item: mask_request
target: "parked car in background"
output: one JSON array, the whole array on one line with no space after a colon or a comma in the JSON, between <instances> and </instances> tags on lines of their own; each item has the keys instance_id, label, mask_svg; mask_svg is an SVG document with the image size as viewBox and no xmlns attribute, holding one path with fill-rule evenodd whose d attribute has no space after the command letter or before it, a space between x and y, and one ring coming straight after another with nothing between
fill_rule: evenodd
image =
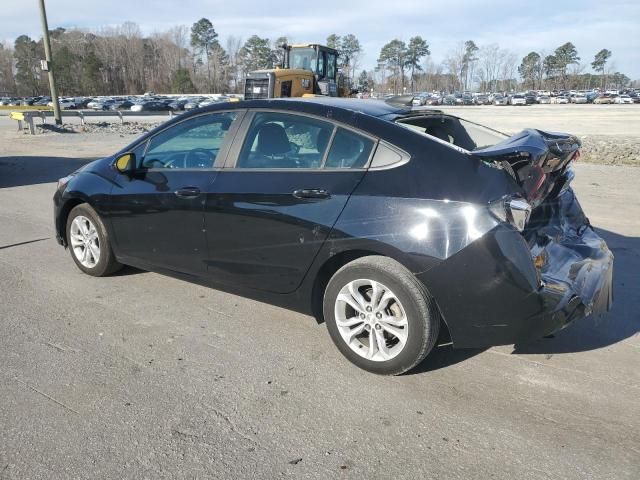
<instances>
[{"instance_id":1,"label":"parked car in background","mask_svg":"<svg viewBox=\"0 0 640 480\"><path fill-rule=\"evenodd\" d=\"M540 95L538 98L538 103L541 104L550 104L551 102L551 97L547 95Z\"/></svg>"},{"instance_id":2,"label":"parked car in background","mask_svg":"<svg viewBox=\"0 0 640 480\"><path fill-rule=\"evenodd\" d=\"M448 94L443 97L442 105L455 105L456 103L456 99L454 95L452 94Z\"/></svg>"},{"instance_id":3,"label":"parked car in background","mask_svg":"<svg viewBox=\"0 0 640 480\"><path fill-rule=\"evenodd\" d=\"M171 110L178 111L184 110L185 105L189 102L189 100L185 98L186 99L179 99L171 101L168 105L168 106Z\"/></svg>"},{"instance_id":4,"label":"parked car in background","mask_svg":"<svg viewBox=\"0 0 640 480\"><path fill-rule=\"evenodd\" d=\"M488 95L485 94L481 94L476 96L476 103L479 105L489 105L492 103L491 102Z\"/></svg>"},{"instance_id":5,"label":"parked car in background","mask_svg":"<svg viewBox=\"0 0 640 480\"><path fill-rule=\"evenodd\" d=\"M109 110L111 105L115 103L116 101L112 99L103 99L93 102L89 102L91 105L90 109L102 111L103 110Z\"/></svg>"},{"instance_id":6,"label":"parked car in background","mask_svg":"<svg viewBox=\"0 0 640 480\"><path fill-rule=\"evenodd\" d=\"M192 97L188 102L184 104L183 109L186 110L190 110L196 108L198 108L199 105L202 101L207 100L203 97Z\"/></svg>"},{"instance_id":7,"label":"parked car in background","mask_svg":"<svg viewBox=\"0 0 640 480\"><path fill-rule=\"evenodd\" d=\"M33 103L34 106L48 106L49 102L52 100L50 96L43 96L34 102ZM75 98L74 101L75 103Z\"/></svg>"},{"instance_id":8,"label":"parked car in background","mask_svg":"<svg viewBox=\"0 0 640 480\"><path fill-rule=\"evenodd\" d=\"M206 98L198 104L198 107L205 107L214 104L218 102L218 100L214 98Z\"/></svg>"},{"instance_id":9,"label":"parked car in background","mask_svg":"<svg viewBox=\"0 0 640 480\"><path fill-rule=\"evenodd\" d=\"M465 105L476 105L476 98L470 93L464 93L462 96L462 104Z\"/></svg>"},{"instance_id":10,"label":"parked car in background","mask_svg":"<svg viewBox=\"0 0 640 480\"><path fill-rule=\"evenodd\" d=\"M501 94L495 94L493 97L493 105L500 106L504 106L509 104L509 98Z\"/></svg>"},{"instance_id":11,"label":"parked car in background","mask_svg":"<svg viewBox=\"0 0 640 480\"><path fill-rule=\"evenodd\" d=\"M587 103L593 103L596 98L597 98L599 94L600 93L591 91L586 93Z\"/></svg>"},{"instance_id":12,"label":"parked car in background","mask_svg":"<svg viewBox=\"0 0 640 480\"><path fill-rule=\"evenodd\" d=\"M114 101L108 105L108 109L111 110L129 110L134 104L131 100L125 99L127 100L118 100Z\"/></svg>"},{"instance_id":13,"label":"parked car in background","mask_svg":"<svg viewBox=\"0 0 640 480\"><path fill-rule=\"evenodd\" d=\"M525 101L527 105L536 104L537 102L537 93L535 92L528 92L523 96L525 97Z\"/></svg>"},{"instance_id":14,"label":"parked car in background","mask_svg":"<svg viewBox=\"0 0 640 480\"><path fill-rule=\"evenodd\" d=\"M569 97L565 95L558 95L556 98L556 103L559 104L569 104Z\"/></svg>"},{"instance_id":15,"label":"parked car in background","mask_svg":"<svg viewBox=\"0 0 640 480\"><path fill-rule=\"evenodd\" d=\"M419 93L421 94L417 94L413 96L412 104L415 106L424 106L428 97L428 95L424 93Z\"/></svg>"},{"instance_id":16,"label":"parked car in background","mask_svg":"<svg viewBox=\"0 0 640 480\"><path fill-rule=\"evenodd\" d=\"M613 103L618 104L632 104L634 103L632 98L628 95L623 94L617 96L613 99Z\"/></svg>"},{"instance_id":17,"label":"parked car in background","mask_svg":"<svg viewBox=\"0 0 640 480\"><path fill-rule=\"evenodd\" d=\"M442 97L438 95L430 95L426 100L426 105L433 106L442 105L443 101Z\"/></svg>"},{"instance_id":18,"label":"parked car in background","mask_svg":"<svg viewBox=\"0 0 640 480\"><path fill-rule=\"evenodd\" d=\"M587 102L587 98L585 94L579 93L575 93L571 98L571 103L578 104L586 104Z\"/></svg>"},{"instance_id":19,"label":"parked car in background","mask_svg":"<svg viewBox=\"0 0 640 480\"><path fill-rule=\"evenodd\" d=\"M93 99L90 97L75 97L74 101L76 105L76 109L83 109L87 108L88 103Z\"/></svg>"},{"instance_id":20,"label":"parked car in background","mask_svg":"<svg viewBox=\"0 0 640 480\"><path fill-rule=\"evenodd\" d=\"M168 111L169 109L168 104L164 102L153 100L148 101L144 101L139 103L134 104L130 107L130 111L136 112L147 111Z\"/></svg>"},{"instance_id":21,"label":"parked car in background","mask_svg":"<svg viewBox=\"0 0 640 480\"><path fill-rule=\"evenodd\" d=\"M64 99L59 99L59 105L62 110L71 109L75 109L76 105L74 101L75 100L70 99L62 98ZM47 105L50 107L53 107L53 101L49 101Z\"/></svg>"},{"instance_id":22,"label":"parked car in background","mask_svg":"<svg viewBox=\"0 0 640 480\"><path fill-rule=\"evenodd\" d=\"M509 104L512 105L527 105L526 99L524 95L520 94L514 94L509 97Z\"/></svg>"},{"instance_id":23,"label":"parked car in background","mask_svg":"<svg viewBox=\"0 0 640 480\"><path fill-rule=\"evenodd\" d=\"M596 104L609 104L613 103L613 99L611 94L609 94L605 93L600 95L594 99L593 103Z\"/></svg>"}]
</instances>

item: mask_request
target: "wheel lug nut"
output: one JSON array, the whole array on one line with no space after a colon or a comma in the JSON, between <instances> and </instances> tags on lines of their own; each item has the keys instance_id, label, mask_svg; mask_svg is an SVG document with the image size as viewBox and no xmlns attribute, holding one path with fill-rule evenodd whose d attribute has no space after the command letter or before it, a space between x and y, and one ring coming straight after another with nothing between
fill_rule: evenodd
<instances>
[{"instance_id":1,"label":"wheel lug nut","mask_svg":"<svg viewBox=\"0 0 640 480\"><path fill-rule=\"evenodd\" d=\"M367 316L363 313L361 315L360 313L360 318L363 319Z\"/></svg>"},{"instance_id":2,"label":"wheel lug nut","mask_svg":"<svg viewBox=\"0 0 640 480\"><path fill-rule=\"evenodd\" d=\"M373 309L369 306L367 306L366 309L367 312L371 312L372 310Z\"/></svg>"},{"instance_id":3,"label":"wheel lug nut","mask_svg":"<svg viewBox=\"0 0 640 480\"><path fill-rule=\"evenodd\" d=\"M376 324L375 327L376 330L380 330L381 328L382 327L378 324Z\"/></svg>"},{"instance_id":4,"label":"wheel lug nut","mask_svg":"<svg viewBox=\"0 0 640 480\"><path fill-rule=\"evenodd\" d=\"M382 315L381 313L377 313L376 316L379 320L382 316Z\"/></svg>"}]
</instances>

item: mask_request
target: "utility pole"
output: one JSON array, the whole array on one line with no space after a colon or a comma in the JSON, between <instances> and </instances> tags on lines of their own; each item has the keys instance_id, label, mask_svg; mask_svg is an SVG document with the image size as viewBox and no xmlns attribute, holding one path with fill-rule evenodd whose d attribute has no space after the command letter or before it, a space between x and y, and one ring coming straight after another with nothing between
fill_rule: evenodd
<instances>
[{"instance_id":1,"label":"utility pole","mask_svg":"<svg viewBox=\"0 0 640 480\"><path fill-rule=\"evenodd\" d=\"M47 70L50 87L51 98L53 103L55 123L58 125L62 124L61 114L56 87L52 63L52 59L48 25L45 7L44 0L39 0L41 19L43 31L43 40L45 52L45 62L43 62L43 70Z\"/></svg>"}]
</instances>

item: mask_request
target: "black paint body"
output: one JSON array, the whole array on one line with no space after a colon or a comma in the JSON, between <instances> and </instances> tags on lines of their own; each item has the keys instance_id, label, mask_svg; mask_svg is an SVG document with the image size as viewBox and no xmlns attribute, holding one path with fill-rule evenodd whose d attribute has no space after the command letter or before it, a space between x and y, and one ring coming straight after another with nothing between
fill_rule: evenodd
<instances>
[{"instance_id":1,"label":"black paint body","mask_svg":"<svg viewBox=\"0 0 640 480\"><path fill-rule=\"evenodd\" d=\"M225 164L204 170L146 170L123 176L112 166L117 155L93 162L74 174L66 186L54 194L55 225L59 242L66 246L65 223L69 210L78 203L89 202L105 222L116 256L122 263L167 274L317 316L326 278L349 259L372 254L390 256L412 271L434 297L456 347L479 347L515 343L554 332L578 317L607 310L611 301L612 253L590 227L570 187L552 195L534 210L529 227L523 233L491 216L486 204L506 195L522 193L522 187L502 169L494 167L474 155L397 125L393 120L411 113L407 109L378 102L333 99L267 100L212 105L185 114L152 131L118 153L140 150L140 146L157 132L194 115L225 110L272 109L317 116L356 129L398 147L412 158L406 163L386 169L256 171L230 168L235 150L231 148ZM291 192L306 188L327 190L329 198L296 198ZM192 198L178 198L174 192L185 187L196 187L202 194ZM535 267L533 257L544 252L545 265Z\"/></svg>"}]
</instances>

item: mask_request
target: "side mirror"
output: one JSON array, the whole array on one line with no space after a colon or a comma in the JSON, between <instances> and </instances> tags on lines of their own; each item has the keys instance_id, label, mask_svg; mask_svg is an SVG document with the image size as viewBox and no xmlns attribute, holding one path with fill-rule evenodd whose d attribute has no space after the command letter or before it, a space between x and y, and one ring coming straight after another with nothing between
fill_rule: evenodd
<instances>
[{"instance_id":1,"label":"side mirror","mask_svg":"<svg viewBox=\"0 0 640 480\"><path fill-rule=\"evenodd\" d=\"M115 166L117 170L121 173L125 174L129 174L136 170L136 157L134 153L129 152L120 155L116 158L115 162Z\"/></svg>"}]
</instances>

